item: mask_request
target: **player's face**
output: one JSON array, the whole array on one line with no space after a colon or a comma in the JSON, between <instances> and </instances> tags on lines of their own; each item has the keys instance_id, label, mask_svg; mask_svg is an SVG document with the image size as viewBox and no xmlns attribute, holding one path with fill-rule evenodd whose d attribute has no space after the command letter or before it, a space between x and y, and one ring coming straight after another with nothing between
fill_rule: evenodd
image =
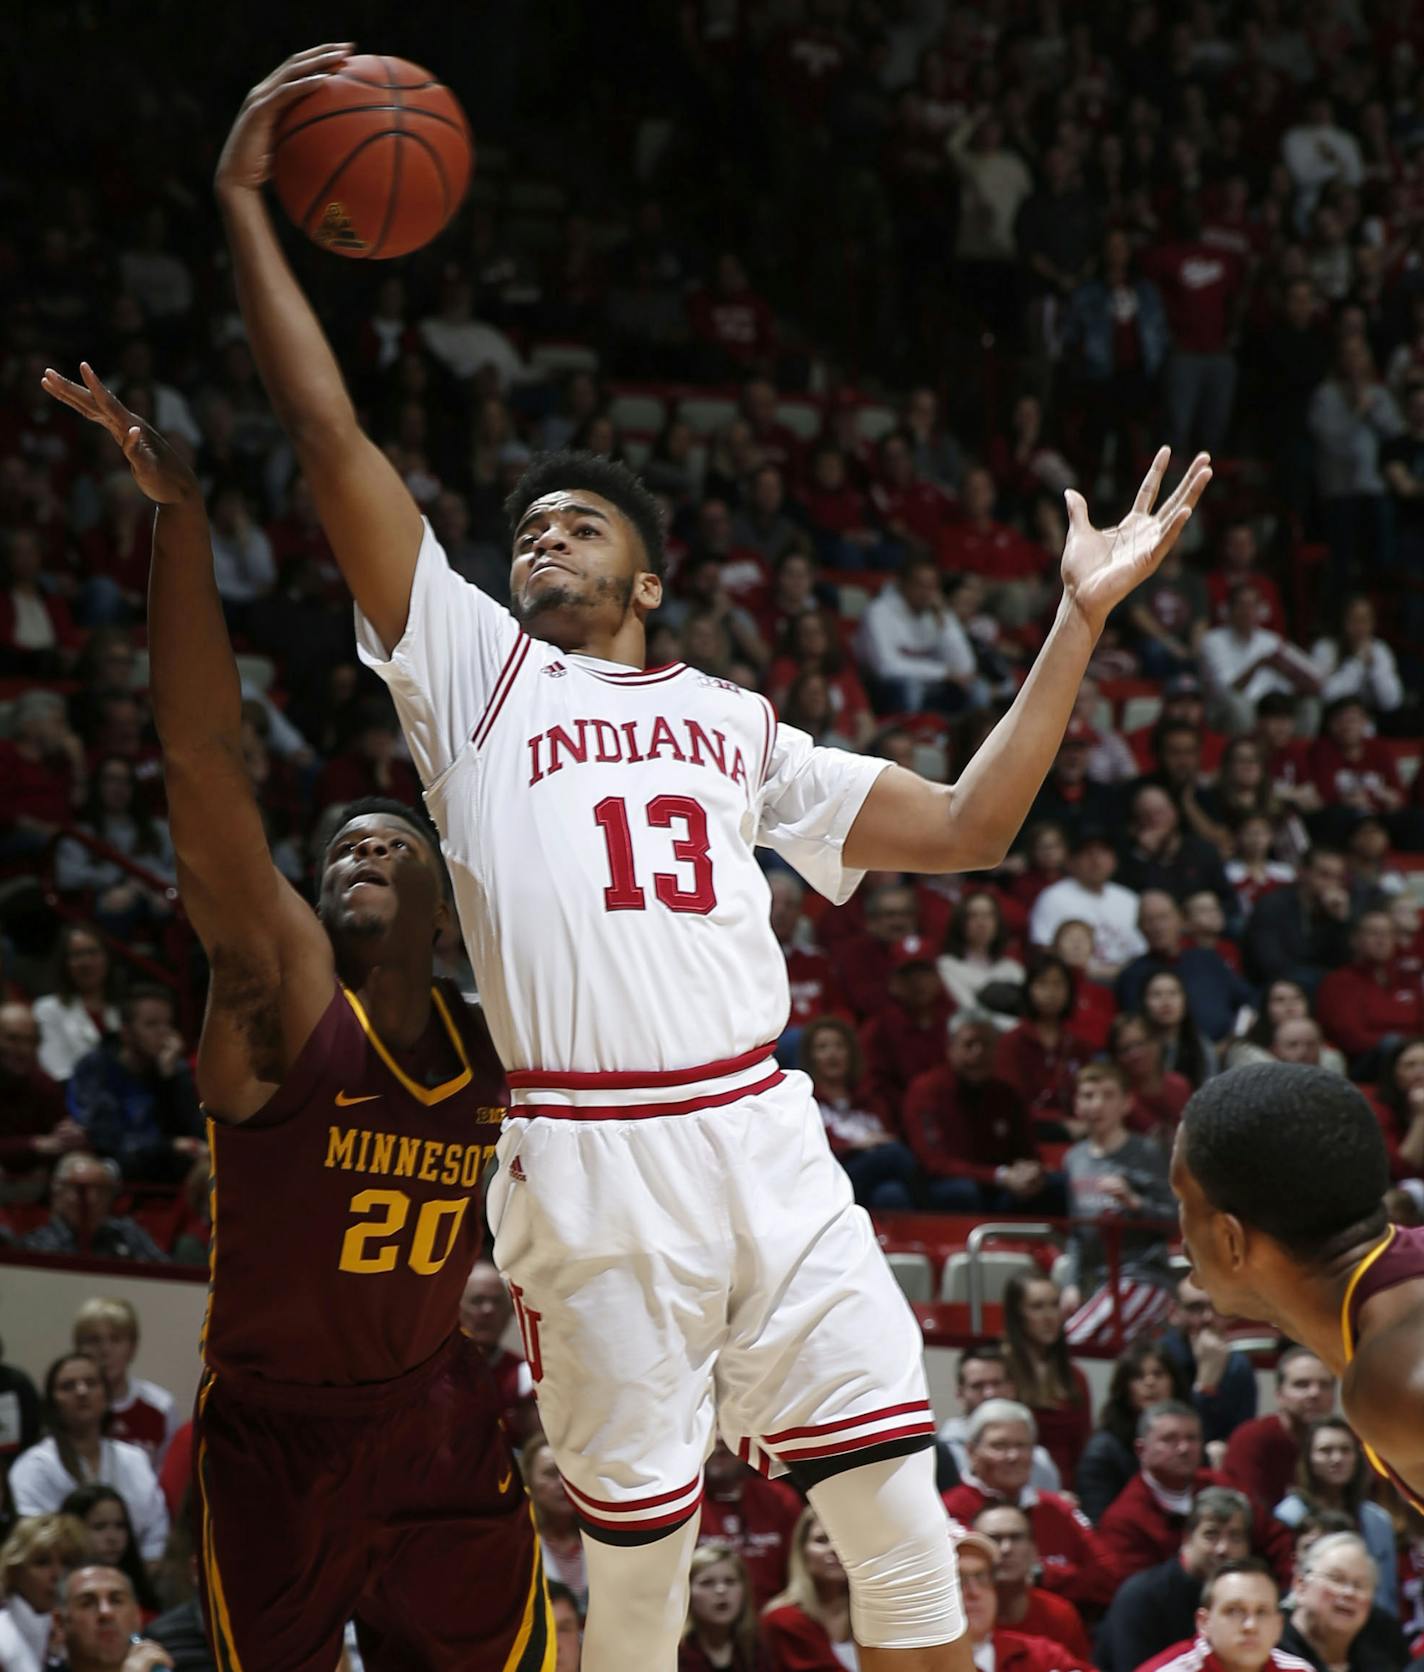
<instances>
[{"instance_id":1,"label":"player's face","mask_svg":"<svg viewBox=\"0 0 1424 1672\"><path fill-rule=\"evenodd\" d=\"M734 1623L741 1614L745 1595L744 1588L737 1566L729 1561L717 1561L703 1568L691 1581L691 1613L697 1624L727 1627Z\"/></svg>"},{"instance_id":2,"label":"player's face","mask_svg":"<svg viewBox=\"0 0 1424 1672\"><path fill-rule=\"evenodd\" d=\"M1184 1251L1192 1265L1192 1281L1206 1293L1216 1311L1223 1316L1268 1319L1268 1310L1245 1279L1245 1236L1237 1219L1215 1210L1187 1165L1183 1137L1179 1127L1171 1159L1170 1180L1177 1202Z\"/></svg>"},{"instance_id":3,"label":"player's face","mask_svg":"<svg viewBox=\"0 0 1424 1672\"><path fill-rule=\"evenodd\" d=\"M321 889L320 916L331 933L365 938L383 936L405 912L430 923L432 935L441 910L441 884L429 848L414 829L399 819L376 813L360 815L340 828L328 848Z\"/></svg>"},{"instance_id":4,"label":"player's face","mask_svg":"<svg viewBox=\"0 0 1424 1672\"><path fill-rule=\"evenodd\" d=\"M1230 1574L1214 1583L1210 1607L1197 1612L1197 1626L1222 1664L1232 1672L1252 1672L1266 1664L1281 1635L1283 1624L1275 1583L1265 1574Z\"/></svg>"},{"instance_id":5,"label":"player's face","mask_svg":"<svg viewBox=\"0 0 1424 1672\"><path fill-rule=\"evenodd\" d=\"M615 630L635 604L651 611L661 600L661 581L645 568L640 541L628 520L612 503L591 492L562 490L545 495L531 505L515 532L510 581L512 611L531 635L573 652L595 634Z\"/></svg>"}]
</instances>

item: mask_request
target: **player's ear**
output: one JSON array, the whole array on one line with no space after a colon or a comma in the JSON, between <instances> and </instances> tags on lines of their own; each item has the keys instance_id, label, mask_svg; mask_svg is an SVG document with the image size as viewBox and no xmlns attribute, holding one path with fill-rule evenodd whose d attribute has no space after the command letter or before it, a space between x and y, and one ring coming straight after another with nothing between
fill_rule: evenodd
<instances>
[{"instance_id":1,"label":"player's ear","mask_svg":"<svg viewBox=\"0 0 1424 1672\"><path fill-rule=\"evenodd\" d=\"M1229 1270L1234 1273L1240 1271L1246 1263L1250 1252L1250 1238L1245 1226L1235 1215L1223 1212L1216 1216L1215 1233Z\"/></svg>"},{"instance_id":2,"label":"player's ear","mask_svg":"<svg viewBox=\"0 0 1424 1672\"><path fill-rule=\"evenodd\" d=\"M663 598L663 585L662 578L651 570L640 570L635 579L633 595L634 605L645 615L656 611L661 605Z\"/></svg>"}]
</instances>

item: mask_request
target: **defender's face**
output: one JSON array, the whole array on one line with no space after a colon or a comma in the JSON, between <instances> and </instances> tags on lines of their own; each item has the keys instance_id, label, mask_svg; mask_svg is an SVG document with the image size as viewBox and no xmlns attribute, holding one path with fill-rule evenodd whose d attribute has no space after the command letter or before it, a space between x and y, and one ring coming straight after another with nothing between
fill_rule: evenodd
<instances>
[{"instance_id":1,"label":"defender's face","mask_svg":"<svg viewBox=\"0 0 1424 1672\"><path fill-rule=\"evenodd\" d=\"M661 601L661 582L644 568L640 543L629 521L611 502L592 492L561 490L543 496L529 507L515 532L510 582L513 613L533 635L560 643L571 626L575 643L592 616L622 618L634 597L651 610Z\"/></svg>"},{"instance_id":2,"label":"defender's face","mask_svg":"<svg viewBox=\"0 0 1424 1672\"><path fill-rule=\"evenodd\" d=\"M1240 1268L1239 1251L1234 1251L1226 1217L1213 1207L1186 1162L1182 1131L1179 1127L1173 1150L1170 1168L1170 1183L1177 1200L1184 1253L1191 1262L1193 1282L1206 1293L1217 1313L1229 1317L1262 1318L1260 1304L1246 1284Z\"/></svg>"},{"instance_id":3,"label":"defender's face","mask_svg":"<svg viewBox=\"0 0 1424 1672\"><path fill-rule=\"evenodd\" d=\"M432 930L441 907L441 884L429 847L413 828L400 819L372 812L358 816L340 828L328 848L322 880L320 918L332 932L359 935L379 935L391 929L404 912L429 918Z\"/></svg>"}]
</instances>

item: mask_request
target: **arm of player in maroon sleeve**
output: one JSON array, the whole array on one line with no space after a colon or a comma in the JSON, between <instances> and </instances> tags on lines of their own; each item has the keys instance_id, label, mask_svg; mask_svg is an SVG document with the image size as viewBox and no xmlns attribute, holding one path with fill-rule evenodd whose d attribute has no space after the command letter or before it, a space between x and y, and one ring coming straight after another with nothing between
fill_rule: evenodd
<instances>
[{"instance_id":1,"label":"arm of player in maroon sleeve","mask_svg":"<svg viewBox=\"0 0 1424 1672\"><path fill-rule=\"evenodd\" d=\"M183 906L211 961L212 981L199 1058L199 1084L209 1111L231 1120L246 1119L260 1108L328 1005L336 978L330 942L312 910L279 874L271 859L258 803L242 752L240 681L215 580L209 530L199 484L158 433L141 422L106 389L86 363L82 387L48 370L43 381L47 392L106 429L121 447L138 485L157 506L149 584L149 641L151 698L162 751L169 815ZM258 1013L275 1025L257 1027Z\"/></svg>"},{"instance_id":2,"label":"arm of player in maroon sleeve","mask_svg":"<svg viewBox=\"0 0 1424 1672\"><path fill-rule=\"evenodd\" d=\"M1120 526L1099 531L1090 524L1084 500L1074 491L1067 495L1070 524L1062 565L1063 597L1049 637L1010 709L951 786L932 784L893 764L876 778L844 842L846 868L944 872L986 869L1000 864L1018 833L1056 755L1090 657L1112 609L1155 570L1174 545L1212 475L1206 455L1199 454L1159 512L1152 509L1169 459L1165 447L1157 454L1129 515Z\"/></svg>"},{"instance_id":3,"label":"arm of player in maroon sleeve","mask_svg":"<svg viewBox=\"0 0 1424 1672\"><path fill-rule=\"evenodd\" d=\"M390 462L363 432L331 347L277 240L261 191L271 171L275 125L280 112L343 62L350 49L328 45L289 59L249 93L229 135L217 170L216 191L231 254L239 305L257 367L277 415L292 442L334 554L359 607L391 652L403 635L423 529L419 508Z\"/></svg>"}]
</instances>

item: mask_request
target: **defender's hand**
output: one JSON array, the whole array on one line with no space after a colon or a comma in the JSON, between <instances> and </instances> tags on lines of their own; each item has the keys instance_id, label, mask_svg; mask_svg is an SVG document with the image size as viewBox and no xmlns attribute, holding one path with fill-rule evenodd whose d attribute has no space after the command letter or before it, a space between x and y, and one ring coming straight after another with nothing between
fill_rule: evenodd
<instances>
[{"instance_id":1,"label":"defender's hand","mask_svg":"<svg viewBox=\"0 0 1424 1672\"><path fill-rule=\"evenodd\" d=\"M249 92L229 133L217 166L215 185L216 191L259 190L271 174L277 117L287 106L309 93L317 83L348 59L355 47L350 43L324 45L293 55Z\"/></svg>"},{"instance_id":2,"label":"defender's hand","mask_svg":"<svg viewBox=\"0 0 1424 1672\"><path fill-rule=\"evenodd\" d=\"M86 361L80 365L83 387L48 368L40 383L45 392L90 420L106 428L121 449L139 487L149 499L161 504L173 504L196 498L201 503L201 489L191 469L176 455L158 431L138 418L103 384Z\"/></svg>"}]
</instances>

